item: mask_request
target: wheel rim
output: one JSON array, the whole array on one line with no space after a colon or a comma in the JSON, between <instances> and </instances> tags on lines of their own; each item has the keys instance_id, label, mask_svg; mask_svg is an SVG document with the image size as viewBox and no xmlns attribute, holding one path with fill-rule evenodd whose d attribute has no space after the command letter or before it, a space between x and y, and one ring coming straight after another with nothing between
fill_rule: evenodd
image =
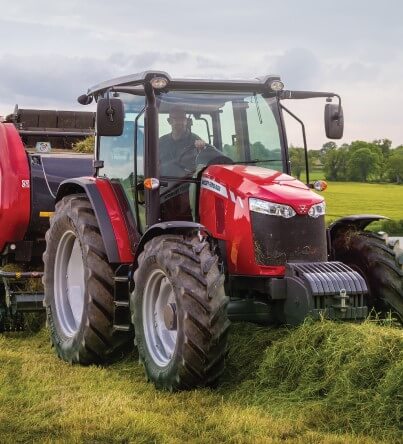
<instances>
[{"instance_id":1,"label":"wheel rim","mask_svg":"<svg viewBox=\"0 0 403 444\"><path fill-rule=\"evenodd\" d=\"M173 307L176 302L173 288L166 274L162 270L158 269L152 271L145 284L142 311L144 333L148 350L155 363L161 367L168 365L171 360L175 350L177 339L177 329L169 330L166 325L164 318L164 311L170 303Z\"/></svg>"},{"instance_id":2,"label":"wheel rim","mask_svg":"<svg viewBox=\"0 0 403 444\"><path fill-rule=\"evenodd\" d=\"M63 334L68 337L73 337L78 331L81 323L84 306L84 294L85 290L84 267L81 249L79 241L73 231L66 231L63 235L59 243L57 248L54 269L54 288L56 311L58 320Z\"/></svg>"}]
</instances>

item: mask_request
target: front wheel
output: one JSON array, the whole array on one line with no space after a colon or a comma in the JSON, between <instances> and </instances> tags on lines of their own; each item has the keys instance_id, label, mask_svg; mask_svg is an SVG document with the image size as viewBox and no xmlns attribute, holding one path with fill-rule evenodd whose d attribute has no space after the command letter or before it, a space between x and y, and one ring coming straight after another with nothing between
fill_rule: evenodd
<instances>
[{"instance_id":1,"label":"front wheel","mask_svg":"<svg viewBox=\"0 0 403 444\"><path fill-rule=\"evenodd\" d=\"M132 295L132 318L135 329L135 339L140 359L144 365L147 377L159 388L173 391L211 385L217 382L224 369L224 361L226 354L229 322L227 318L228 297L224 294L223 277L218 268L217 257L211 251L209 244L196 235L189 238L181 235L163 235L150 240L139 257L139 266L135 273L135 289Z\"/></svg>"}]
</instances>

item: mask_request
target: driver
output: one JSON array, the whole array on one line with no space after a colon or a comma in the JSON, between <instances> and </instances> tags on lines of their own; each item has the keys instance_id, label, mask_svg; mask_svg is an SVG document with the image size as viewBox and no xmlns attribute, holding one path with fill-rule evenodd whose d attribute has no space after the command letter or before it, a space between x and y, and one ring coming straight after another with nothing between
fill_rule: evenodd
<instances>
[{"instance_id":1,"label":"driver","mask_svg":"<svg viewBox=\"0 0 403 444\"><path fill-rule=\"evenodd\" d=\"M193 166L189 157L193 157L193 161L196 156L207 144L199 136L191 132L188 126L188 120L185 111L179 106L175 106L171 108L167 121L172 127L171 133L162 136L159 140L159 146L161 171L163 175L175 175L171 169L172 165L181 155L185 151L194 147L194 153L190 152L188 156L187 155L183 156L183 163L187 166L189 170L194 170L195 167L193 162Z\"/></svg>"},{"instance_id":2,"label":"driver","mask_svg":"<svg viewBox=\"0 0 403 444\"><path fill-rule=\"evenodd\" d=\"M159 142L160 171L162 176L173 176L179 178L176 182L168 182L169 186L162 191L164 191L161 195L161 214L162 220L185 220L192 221L193 219L189 191L189 183L181 183L180 180L186 173L194 172L196 168L195 160L198 153L205 148L206 144L199 136L191 132L188 123L188 119L184 110L181 106L176 105L171 107L167 121L171 126L171 132L161 137Z\"/></svg>"}]
</instances>

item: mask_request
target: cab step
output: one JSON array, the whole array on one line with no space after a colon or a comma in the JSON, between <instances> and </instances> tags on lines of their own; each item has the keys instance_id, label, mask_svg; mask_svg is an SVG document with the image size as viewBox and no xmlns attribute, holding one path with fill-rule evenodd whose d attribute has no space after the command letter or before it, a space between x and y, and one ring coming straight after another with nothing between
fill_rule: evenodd
<instances>
[{"instance_id":1,"label":"cab step","mask_svg":"<svg viewBox=\"0 0 403 444\"><path fill-rule=\"evenodd\" d=\"M114 278L114 308L113 327L114 331L119 332L130 333L134 331L131 321L130 302L130 265L123 264L117 268Z\"/></svg>"}]
</instances>

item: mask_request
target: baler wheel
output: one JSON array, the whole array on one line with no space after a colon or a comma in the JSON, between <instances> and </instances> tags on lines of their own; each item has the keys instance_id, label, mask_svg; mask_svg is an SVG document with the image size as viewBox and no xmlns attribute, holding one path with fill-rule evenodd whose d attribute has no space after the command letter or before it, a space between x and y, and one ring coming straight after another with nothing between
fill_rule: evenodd
<instances>
[{"instance_id":1,"label":"baler wheel","mask_svg":"<svg viewBox=\"0 0 403 444\"><path fill-rule=\"evenodd\" d=\"M138 347L139 357L145 368L147 379L153 381L156 387L173 391L197 387L214 385L224 370L224 362L227 351L227 340L229 324L227 313L228 298L225 294L223 285L224 279L218 268L216 255L211 251L209 243L195 235L188 237L180 235L163 235L154 238L146 244L138 260L139 265L134 275L135 285L131 303L132 319L135 329L135 343Z\"/></svg>"},{"instance_id":2,"label":"baler wheel","mask_svg":"<svg viewBox=\"0 0 403 444\"><path fill-rule=\"evenodd\" d=\"M56 212L50 223L50 228L46 234L46 250L43 257L44 263L44 273L45 303L52 342L59 357L71 363L89 364L109 362L121 356L122 351L127 348L132 338L113 331L113 271L108 262L104 245L95 215L90 203L85 193L64 197L56 206Z\"/></svg>"},{"instance_id":3,"label":"baler wheel","mask_svg":"<svg viewBox=\"0 0 403 444\"><path fill-rule=\"evenodd\" d=\"M366 280L369 290L367 301L368 308L384 315L391 311L393 316L399 319L403 324L403 251L398 241L391 241L388 236L366 231L362 231L349 227L344 230L339 231L332 244L333 253L335 260L344 262L360 273Z\"/></svg>"}]
</instances>

